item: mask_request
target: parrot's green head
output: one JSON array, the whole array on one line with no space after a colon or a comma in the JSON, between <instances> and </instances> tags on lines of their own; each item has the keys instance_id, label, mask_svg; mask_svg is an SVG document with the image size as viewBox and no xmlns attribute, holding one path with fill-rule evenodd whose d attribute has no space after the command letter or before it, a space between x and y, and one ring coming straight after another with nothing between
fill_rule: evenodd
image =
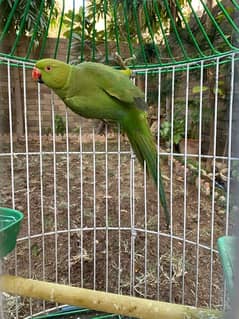
<instances>
[{"instance_id":1,"label":"parrot's green head","mask_svg":"<svg viewBox=\"0 0 239 319\"><path fill-rule=\"evenodd\" d=\"M38 61L33 69L32 74L32 78L37 81L41 83L44 83L49 87L53 89L59 89L63 88L67 81L69 75L71 71L71 67L67 64L61 61L53 59L47 58L48 59L43 59Z\"/></svg>"}]
</instances>

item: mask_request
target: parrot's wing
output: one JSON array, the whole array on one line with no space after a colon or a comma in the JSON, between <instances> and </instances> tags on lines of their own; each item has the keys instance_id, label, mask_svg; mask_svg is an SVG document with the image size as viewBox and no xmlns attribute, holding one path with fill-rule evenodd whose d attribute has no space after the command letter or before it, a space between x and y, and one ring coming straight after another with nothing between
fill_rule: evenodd
<instances>
[{"instance_id":1,"label":"parrot's wing","mask_svg":"<svg viewBox=\"0 0 239 319\"><path fill-rule=\"evenodd\" d=\"M131 90L128 90L126 89L122 91L117 90L113 87L109 87L111 88L104 88L103 90L109 95L117 99L122 102L129 104L133 104L138 108L145 111L147 109L147 105L145 101L142 97L138 96L132 96L132 94Z\"/></svg>"},{"instance_id":2,"label":"parrot's wing","mask_svg":"<svg viewBox=\"0 0 239 319\"><path fill-rule=\"evenodd\" d=\"M89 76L95 80L93 81L97 81L97 86L101 88L104 92L122 102L128 104L133 104L138 108L145 111L147 109L147 105L144 99L144 95L142 91L138 87L133 84L133 82L126 77L126 73L112 68L108 66L102 64L89 62L81 63L81 73L85 72L85 76Z\"/></svg>"}]
</instances>

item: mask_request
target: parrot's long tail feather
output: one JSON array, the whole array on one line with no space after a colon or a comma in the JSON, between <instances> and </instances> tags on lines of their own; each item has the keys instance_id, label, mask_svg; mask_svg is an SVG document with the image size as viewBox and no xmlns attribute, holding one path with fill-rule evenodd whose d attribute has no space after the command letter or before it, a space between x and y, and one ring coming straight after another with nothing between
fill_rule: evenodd
<instances>
[{"instance_id":1,"label":"parrot's long tail feather","mask_svg":"<svg viewBox=\"0 0 239 319\"><path fill-rule=\"evenodd\" d=\"M159 185L160 202L164 210L165 216L168 227L170 223L170 217L167 205L164 187L160 170L158 171L158 167L157 150L151 132L145 118L145 121L137 121L137 125L133 125L134 128L132 130L132 125L123 125L123 128L126 133L128 137L132 147L138 159L142 166L144 166L144 161L146 161L147 172L151 175L157 187ZM135 117L133 121L137 120Z\"/></svg>"}]
</instances>

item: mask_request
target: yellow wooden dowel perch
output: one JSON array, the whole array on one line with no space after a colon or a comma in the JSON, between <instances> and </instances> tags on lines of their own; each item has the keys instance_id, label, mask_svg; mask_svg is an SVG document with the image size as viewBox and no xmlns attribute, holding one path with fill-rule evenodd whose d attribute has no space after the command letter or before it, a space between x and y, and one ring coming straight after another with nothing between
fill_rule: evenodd
<instances>
[{"instance_id":1,"label":"yellow wooden dowel perch","mask_svg":"<svg viewBox=\"0 0 239 319\"><path fill-rule=\"evenodd\" d=\"M16 295L28 297L76 306L84 307L95 310L104 312L111 313L145 319L191 319L222 318L223 314L219 311L168 303L133 297L120 295L87 289L68 286L60 284L46 282L37 280L27 279L21 277L6 275L2 275L0 278L0 289L5 292Z\"/></svg>"}]
</instances>

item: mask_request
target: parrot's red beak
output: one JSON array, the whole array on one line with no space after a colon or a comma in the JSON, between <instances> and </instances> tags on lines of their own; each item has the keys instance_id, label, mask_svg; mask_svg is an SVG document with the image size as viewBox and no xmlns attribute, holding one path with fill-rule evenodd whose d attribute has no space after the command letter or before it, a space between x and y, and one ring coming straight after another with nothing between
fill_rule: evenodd
<instances>
[{"instance_id":1,"label":"parrot's red beak","mask_svg":"<svg viewBox=\"0 0 239 319\"><path fill-rule=\"evenodd\" d=\"M33 79L38 81L39 83L43 83L42 79L41 78L41 73L35 66L32 71L32 77Z\"/></svg>"}]
</instances>

